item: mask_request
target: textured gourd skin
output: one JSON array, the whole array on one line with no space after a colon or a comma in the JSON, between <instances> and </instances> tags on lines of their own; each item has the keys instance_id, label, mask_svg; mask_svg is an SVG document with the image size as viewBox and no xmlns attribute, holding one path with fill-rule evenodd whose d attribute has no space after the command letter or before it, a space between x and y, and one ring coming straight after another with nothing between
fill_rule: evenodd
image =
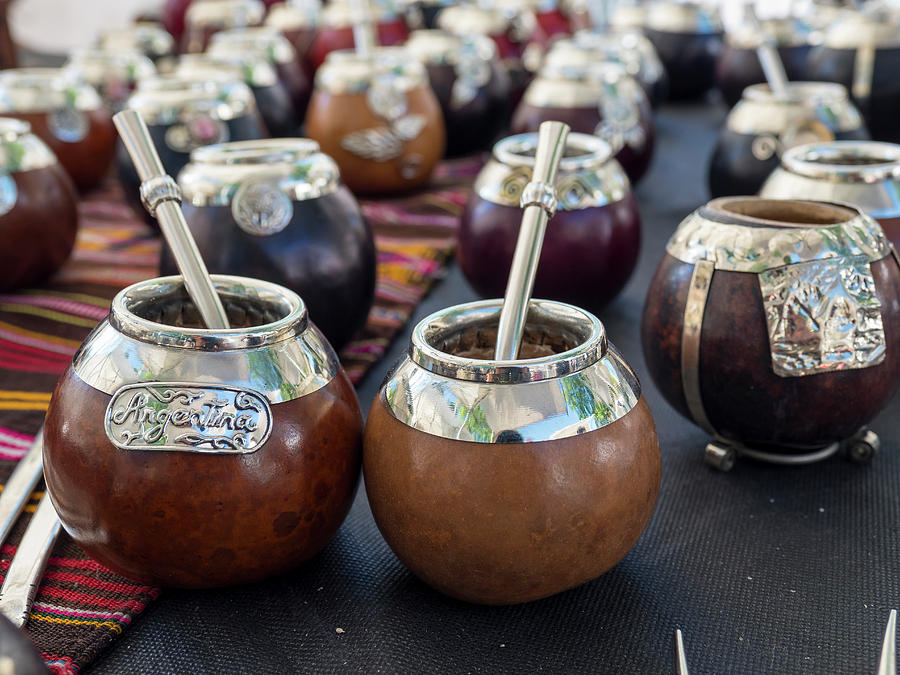
<instances>
[{"instance_id":1,"label":"textured gourd skin","mask_svg":"<svg viewBox=\"0 0 900 675\"><path fill-rule=\"evenodd\" d=\"M892 256L870 264L881 305L886 343L886 358L881 364L863 369L836 371L800 377L779 377L773 372L767 324L756 274L716 270L712 278L701 331L699 376L704 408L712 426L724 438L789 454L848 438L875 417L890 400L900 381L900 269ZM642 345L649 373L667 401L684 416L691 419L684 396L681 377L681 349L685 307L693 266L665 253L648 290L642 325Z\"/></svg>"},{"instance_id":2,"label":"textured gourd skin","mask_svg":"<svg viewBox=\"0 0 900 675\"><path fill-rule=\"evenodd\" d=\"M250 582L289 570L318 553L332 538L348 512L356 490L361 460L362 418L353 388L342 370L322 389L291 401L271 405L273 430L265 444L253 453L230 455L184 452L120 450L111 444L104 431L104 414L111 397L85 384L70 367L59 381L46 418L44 442L44 469L48 490L64 528L88 554L115 571L133 579L164 586L192 588L214 587Z\"/></svg>"},{"instance_id":3,"label":"textured gourd skin","mask_svg":"<svg viewBox=\"0 0 900 675\"><path fill-rule=\"evenodd\" d=\"M636 266L641 242L641 227L637 204L630 191L622 199L602 206L570 211L558 211L546 233L534 287L534 297L560 300L597 312L607 305L624 287ZM471 194L461 220L457 260L468 281L483 298L503 297L521 220L521 208L485 201L476 194Z\"/></svg>"},{"instance_id":4,"label":"textured gourd skin","mask_svg":"<svg viewBox=\"0 0 900 675\"><path fill-rule=\"evenodd\" d=\"M4 113L4 116L22 120L30 124L32 132L49 146L80 192L86 191L99 185L106 175L114 158L117 135L109 111L104 108L89 111L81 111L87 118L89 124L87 134L83 139L77 142L65 142L56 137L50 127L48 113Z\"/></svg>"},{"instance_id":5,"label":"textured gourd skin","mask_svg":"<svg viewBox=\"0 0 900 675\"><path fill-rule=\"evenodd\" d=\"M312 320L336 350L344 346L365 322L374 298L376 267L375 247L371 230L363 218L353 197L345 186L339 186L335 192L315 199L292 202L293 218L282 231L266 236L249 235L235 223L230 206L183 206L186 220L210 272L257 278L276 283L292 290L303 298ZM179 274L169 247L164 244L160 261L160 276Z\"/></svg>"},{"instance_id":6,"label":"textured gourd skin","mask_svg":"<svg viewBox=\"0 0 900 675\"><path fill-rule=\"evenodd\" d=\"M364 465L365 484L373 516L384 538L401 561L421 579L443 593L473 603L503 606L543 598L596 578L618 563L636 543L655 508L660 478L660 455L654 423L643 397L627 415L601 429L563 439L531 443L487 444L442 438L412 428L394 418L380 395L370 409L365 436Z\"/></svg>"},{"instance_id":7,"label":"textured gourd skin","mask_svg":"<svg viewBox=\"0 0 900 675\"><path fill-rule=\"evenodd\" d=\"M382 161L367 158L346 149L342 143L348 134L371 129L386 128L387 123L369 109L366 93L350 93L334 94L322 89L315 89L309 106L305 123L307 136L318 142L322 151L334 159L339 166L342 179L355 194L381 194L398 192L422 185L428 181L435 166L444 153L445 133L442 113L436 97L428 86L419 86L406 93L408 115L423 115L426 124L416 137L403 143L402 154L398 157Z\"/></svg>"},{"instance_id":8,"label":"textured gourd skin","mask_svg":"<svg viewBox=\"0 0 900 675\"><path fill-rule=\"evenodd\" d=\"M0 217L0 291L24 287L42 281L57 271L69 257L74 246L78 225L77 194L70 178L59 164L55 164L44 168L10 174L16 185L17 194L15 204L11 210Z\"/></svg>"}]
</instances>

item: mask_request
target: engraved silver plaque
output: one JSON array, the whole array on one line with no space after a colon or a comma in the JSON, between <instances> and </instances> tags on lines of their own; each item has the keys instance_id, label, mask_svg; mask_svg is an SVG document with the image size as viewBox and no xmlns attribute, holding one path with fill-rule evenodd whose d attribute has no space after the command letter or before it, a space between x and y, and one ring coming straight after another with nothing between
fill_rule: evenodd
<instances>
[{"instance_id":1,"label":"engraved silver plaque","mask_svg":"<svg viewBox=\"0 0 900 675\"><path fill-rule=\"evenodd\" d=\"M242 183L235 193L231 205L231 211L236 223L243 231L256 236L267 236L283 231L293 218L293 206L290 198L279 189L277 185L267 181L249 180Z\"/></svg>"},{"instance_id":2,"label":"engraved silver plaque","mask_svg":"<svg viewBox=\"0 0 900 675\"><path fill-rule=\"evenodd\" d=\"M153 382L126 385L115 391L106 411L104 425L107 436L114 445L125 450L181 451L226 454L245 454L254 452L264 444L271 433L272 416L270 407L264 396L254 391L225 385L206 385Z\"/></svg>"},{"instance_id":3,"label":"engraved silver plaque","mask_svg":"<svg viewBox=\"0 0 900 675\"><path fill-rule=\"evenodd\" d=\"M70 143L76 143L82 141L88 134L90 123L84 112L75 108L65 107L50 112L47 119L48 127L53 136L63 142Z\"/></svg>"},{"instance_id":4,"label":"engraved silver plaque","mask_svg":"<svg viewBox=\"0 0 900 675\"><path fill-rule=\"evenodd\" d=\"M877 365L884 360L886 350L881 311L869 262L864 255L848 257L838 257L786 265L761 272L758 277L767 319L773 370L780 377L795 377L846 369L861 369Z\"/></svg>"}]
</instances>

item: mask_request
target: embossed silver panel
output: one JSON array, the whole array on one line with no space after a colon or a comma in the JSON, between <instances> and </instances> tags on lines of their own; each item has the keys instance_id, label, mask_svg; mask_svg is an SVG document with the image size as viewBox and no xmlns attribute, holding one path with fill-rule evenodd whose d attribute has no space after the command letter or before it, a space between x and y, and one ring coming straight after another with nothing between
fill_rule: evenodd
<instances>
[{"instance_id":1,"label":"embossed silver panel","mask_svg":"<svg viewBox=\"0 0 900 675\"><path fill-rule=\"evenodd\" d=\"M794 377L838 370L867 368L882 362L885 357L885 343L880 302L877 297L870 265L864 255L848 258L836 258L786 265L760 273L758 277L766 314L774 373L782 377Z\"/></svg>"},{"instance_id":2,"label":"embossed silver panel","mask_svg":"<svg viewBox=\"0 0 900 675\"><path fill-rule=\"evenodd\" d=\"M799 227L753 227L739 224L719 222L705 218L698 212L694 212L682 222L667 244L667 253L682 261L693 264L700 260L714 260L716 270L744 272L759 272L791 263L846 256L862 255L870 262L878 261L890 253L889 244L880 226L870 217L860 212L854 217L844 222L827 225Z\"/></svg>"},{"instance_id":3,"label":"embossed silver panel","mask_svg":"<svg viewBox=\"0 0 900 675\"><path fill-rule=\"evenodd\" d=\"M47 121L48 127L53 136L63 142L70 143L76 143L82 141L87 135L90 127L90 123L85 113L73 107L66 107L55 110L48 114Z\"/></svg>"},{"instance_id":4,"label":"embossed silver panel","mask_svg":"<svg viewBox=\"0 0 900 675\"><path fill-rule=\"evenodd\" d=\"M115 392L107 408L104 424L107 436L114 445L125 450L183 451L228 454L244 454L254 452L265 443L271 433L272 421L271 409L264 396L251 390L222 385L214 386L201 386L193 384L154 382L126 385Z\"/></svg>"}]
</instances>

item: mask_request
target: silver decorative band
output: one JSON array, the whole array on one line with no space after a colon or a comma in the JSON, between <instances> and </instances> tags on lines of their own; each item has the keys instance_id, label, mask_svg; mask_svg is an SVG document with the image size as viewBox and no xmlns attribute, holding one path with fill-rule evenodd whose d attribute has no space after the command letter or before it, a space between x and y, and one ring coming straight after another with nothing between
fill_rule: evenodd
<instances>
[{"instance_id":1,"label":"silver decorative band","mask_svg":"<svg viewBox=\"0 0 900 675\"><path fill-rule=\"evenodd\" d=\"M520 207L523 208L533 205L539 206L551 217L555 214L558 207L558 200L555 187L538 181L532 181L527 184L522 192L520 200Z\"/></svg>"},{"instance_id":2,"label":"silver decorative band","mask_svg":"<svg viewBox=\"0 0 900 675\"><path fill-rule=\"evenodd\" d=\"M454 354L473 335L484 335L496 330L501 300L487 300L448 308L422 320L413 332L410 354L393 372L383 387L383 401L396 419L410 427L440 437L479 443L524 443L567 438L602 428L627 415L642 396L640 386L633 372L606 339L603 325L589 313L564 303L541 300L531 301L526 333L531 332L536 340L559 338L576 346L559 353L514 361L494 361Z\"/></svg>"},{"instance_id":3,"label":"silver decorative band","mask_svg":"<svg viewBox=\"0 0 900 675\"><path fill-rule=\"evenodd\" d=\"M158 206L165 201L174 201L180 204L182 200L182 193L180 188L174 179L167 175L152 178L142 183L140 189L141 200L143 205L151 215L155 217Z\"/></svg>"},{"instance_id":4,"label":"silver decorative band","mask_svg":"<svg viewBox=\"0 0 900 675\"><path fill-rule=\"evenodd\" d=\"M696 423L707 432L714 435L715 431L707 416L703 403L699 377L700 341L707 299L715 267L713 261L703 260L697 262L693 271L684 312L681 354L681 371L682 387L689 412Z\"/></svg>"},{"instance_id":5,"label":"silver decorative band","mask_svg":"<svg viewBox=\"0 0 900 675\"><path fill-rule=\"evenodd\" d=\"M789 264L842 256L863 256L870 262L875 262L890 254L889 244L881 228L872 218L850 205L826 204L849 212L846 221L792 226L786 223L762 219L744 219L755 221L753 225L730 222L725 219L710 219L711 209L702 209L693 213L682 222L667 244L667 253L682 261L693 264L701 260L714 260L716 270L744 272L760 272ZM809 204L825 204L821 202L805 202Z\"/></svg>"}]
</instances>

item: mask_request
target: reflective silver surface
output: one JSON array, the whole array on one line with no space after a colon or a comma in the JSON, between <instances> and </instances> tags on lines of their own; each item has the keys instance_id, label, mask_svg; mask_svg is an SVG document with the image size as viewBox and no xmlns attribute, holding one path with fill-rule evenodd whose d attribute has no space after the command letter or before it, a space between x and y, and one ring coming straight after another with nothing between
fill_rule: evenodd
<instances>
[{"instance_id":1,"label":"reflective silver surface","mask_svg":"<svg viewBox=\"0 0 900 675\"><path fill-rule=\"evenodd\" d=\"M202 28L206 27L227 28L258 25L263 21L266 12L265 5L259 0L197 0L189 4L185 16L185 26L189 28Z\"/></svg>"},{"instance_id":2,"label":"reflective silver surface","mask_svg":"<svg viewBox=\"0 0 900 675\"><path fill-rule=\"evenodd\" d=\"M0 173L7 174L22 172L45 168L57 164L57 158L45 143L32 132L29 124L20 120L9 118L0 118Z\"/></svg>"},{"instance_id":3,"label":"reflective silver surface","mask_svg":"<svg viewBox=\"0 0 900 675\"><path fill-rule=\"evenodd\" d=\"M722 32L722 25L720 16L716 7L704 2L683 2L671 0L659 0L649 4L644 25L650 29L660 31L678 33L703 34L718 33Z\"/></svg>"},{"instance_id":4,"label":"reflective silver surface","mask_svg":"<svg viewBox=\"0 0 900 675\"><path fill-rule=\"evenodd\" d=\"M239 189L249 181L264 182L293 201L315 199L334 192L340 184L339 168L330 157L320 151L317 143L312 139L270 139L236 142L198 148L191 153L191 161L180 173L178 179L186 202L194 206L230 206ZM245 190L245 198L252 196Z\"/></svg>"},{"instance_id":5,"label":"reflective silver surface","mask_svg":"<svg viewBox=\"0 0 900 675\"><path fill-rule=\"evenodd\" d=\"M622 200L630 191L630 183L620 164L612 158L609 145L600 138L586 134L570 133L567 140L566 154L561 161L555 186L560 210L573 210L596 207ZM531 179L537 136L534 132L509 137L500 141L494 146L492 159L484 166L476 178L474 189L481 198L497 204L518 207L524 189Z\"/></svg>"},{"instance_id":6,"label":"reflective silver surface","mask_svg":"<svg viewBox=\"0 0 900 675\"><path fill-rule=\"evenodd\" d=\"M191 123L199 118L216 122L226 121L257 112L253 92L240 80L229 81L205 79L197 80L173 76L160 76L142 80L134 94L128 100L125 107L137 110L148 124L159 125L180 123L187 135L191 138ZM217 141L206 140L202 145L229 140L221 138Z\"/></svg>"},{"instance_id":7,"label":"reflective silver surface","mask_svg":"<svg viewBox=\"0 0 900 675\"><path fill-rule=\"evenodd\" d=\"M623 65L627 73L647 85L652 85L664 77L665 73L663 65L653 45L646 37L636 30L622 30L611 32L602 32L595 30L581 30L576 32L572 39L562 39L555 42L551 52L556 51L580 50L591 53L596 61L613 61Z\"/></svg>"},{"instance_id":8,"label":"reflective silver surface","mask_svg":"<svg viewBox=\"0 0 900 675\"><path fill-rule=\"evenodd\" d=\"M216 80L231 81L242 81L250 87L269 87L277 84L278 78L275 67L264 57L251 51L234 54L220 54L215 56L208 54L184 54L180 56L174 71L175 76L182 79L192 81Z\"/></svg>"},{"instance_id":9,"label":"reflective silver surface","mask_svg":"<svg viewBox=\"0 0 900 675\"><path fill-rule=\"evenodd\" d=\"M174 54L175 49L173 36L160 24L139 23L124 28L106 31L101 34L99 43L102 48L109 51L130 50L136 49L152 59L156 59Z\"/></svg>"},{"instance_id":10,"label":"reflective silver surface","mask_svg":"<svg viewBox=\"0 0 900 675\"><path fill-rule=\"evenodd\" d=\"M726 123L727 129L742 134L771 134L787 147L817 141L829 141L834 139L834 132L848 132L862 127L863 123L859 112L850 100L846 88L836 83L794 81L788 83L787 96L783 98L776 97L766 84L751 85L744 90L742 98L729 113Z\"/></svg>"},{"instance_id":11,"label":"reflective silver surface","mask_svg":"<svg viewBox=\"0 0 900 675\"><path fill-rule=\"evenodd\" d=\"M113 301L110 316L98 325L85 341L73 359L75 373L90 386L112 396L123 385L153 382L175 382L214 386L224 385L257 392L273 404L294 399L316 391L330 382L338 371L339 366L336 354L318 330L308 322L306 308L299 296L281 286L253 279L221 275L211 275L218 293L227 307L252 305L267 308L282 318L270 323L250 328L235 328L221 331L178 327L143 318L162 303L185 297L181 277L163 277L134 284L120 292Z\"/></svg>"},{"instance_id":12,"label":"reflective silver surface","mask_svg":"<svg viewBox=\"0 0 900 675\"><path fill-rule=\"evenodd\" d=\"M813 143L789 149L782 155L781 164L768 178L760 191L760 196L770 198L798 198L851 203L859 207L874 218L900 217L900 145L867 141L835 141L828 143Z\"/></svg>"},{"instance_id":13,"label":"reflective silver surface","mask_svg":"<svg viewBox=\"0 0 900 675\"><path fill-rule=\"evenodd\" d=\"M267 441L272 429L272 414L267 400L256 392L223 385L201 386L191 383L156 382L125 385L112 396L104 416L104 428L109 441L122 450L165 451L182 451L224 454L249 454L260 448Z\"/></svg>"},{"instance_id":14,"label":"reflective silver surface","mask_svg":"<svg viewBox=\"0 0 900 675\"><path fill-rule=\"evenodd\" d=\"M880 303L869 263L864 255L795 263L768 270L758 275L768 328L773 370L780 377L795 377L831 371L868 368L884 361L886 350Z\"/></svg>"},{"instance_id":15,"label":"reflective silver surface","mask_svg":"<svg viewBox=\"0 0 900 675\"><path fill-rule=\"evenodd\" d=\"M383 87L389 84L392 89L405 92L418 87L428 85L427 72L422 64L398 48L374 48L371 58L360 57L352 50L340 50L329 53L324 63L316 72L315 87L333 94L347 94L364 92L377 84Z\"/></svg>"},{"instance_id":16,"label":"reflective silver surface","mask_svg":"<svg viewBox=\"0 0 900 675\"><path fill-rule=\"evenodd\" d=\"M596 107L600 121L593 133L608 141L616 153L625 144L637 151L641 151L647 140L642 124L642 111L649 108L646 94L637 81L626 73L623 65L616 63L594 61L591 53L575 51L557 52L550 54L538 75L529 85L523 97L523 103L536 107L589 108Z\"/></svg>"},{"instance_id":17,"label":"reflective silver surface","mask_svg":"<svg viewBox=\"0 0 900 675\"><path fill-rule=\"evenodd\" d=\"M422 320L413 332L409 355L400 362L384 385L382 395L393 415L406 425L440 437L484 443L509 442L535 442L568 437L603 427L626 415L640 398L640 386L633 372L607 341L603 326L594 316L574 306L539 299L531 302L526 331L566 336L574 347L560 354L516 361L483 360L451 355L444 348L451 349L463 331L481 328L496 329L502 301L488 300L449 307Z\"/></svg>"},{"instance_id":18,"label":"reflective silver surface","mask_svg":"<svg viewBox=\"0 0 900 675\"><path fill-rule=\"evenodd\" d=\"M849 216L846 221L829 224L792 226L786 223L761 219L747 218L748 223L724 222L707 217L703 208L689 215L678 227L667 244L667 252L677 259L693 264L701 260L714 260L716 270L744 272L761 272L788 264L851 256L863 256L867 262L875 262L890 254L890 246L880 226L871 217L848 205L840 205ZM731 201L750 200L754 198L723 198ZM724 200L713 200L711 206Z\"/></svg>"},{"instance_id":19,"label":"reflective silver surface","mask_svg":"<svg viewBox=\"0 0 900 675\"><path fill-rule=\"evenodd\" d=\"M471 5L454 5L441 10L437 18L437 24L440 29L458 35L479 35L498 36L507 33L511 27L511 19L498 9L485 6Z\"/></svg>"},{"instance_id":20,"label":"reflective silver surface","mask_svg":"<svg viewBox=\"0 0 900 675\"><path fill-rule=\"evenodd\" d=\"M218 32L212 36L210 45L207 51L213 57L220 55L225 56L252 53L263 55L272 63L281 64L297 61L297 55L291 43L274 28L262 27L260 28L247 28Z\"/></svg>"},{"instance_id":21,"label":"reflective silver surface","mask_svg":"<svg viewBox=\"0 0 900 675\"><path fill-rule=\"evenodd\" d=\"M281 2L270 6L265 21L265 25L280 31L297 30L307 28L311 29L316 27L321 9L318 2L314 3L297 3Z\"/></svg>"},{"instance_id":22,"label":"reflective silver surface","mask_svg":"<svg viewBox=\"0 0 900 675\"><path fill-rule=\"evenodd\" d=\"M64 66L64 73L76 79L81 79L99 90L102 89L108 98L124 99L127 95L128 89L138 81L156 75L156 68L150 59L136 50L79 49L73 52Z\"/></svg>"},{"instance_id":23,"label":"reflective silver surface","mask_svg":"<svg viewBox=\"0 0 900 675\"><path fill-rule=\"evenodd\" d=\"M54 113L66 112L77 114L83 111L92 111L102 108L102 101L96 90L89 84L75 80L61 69L55 68L23 68L0 71L0 113Z\"/></svg>"}]
</instances>

